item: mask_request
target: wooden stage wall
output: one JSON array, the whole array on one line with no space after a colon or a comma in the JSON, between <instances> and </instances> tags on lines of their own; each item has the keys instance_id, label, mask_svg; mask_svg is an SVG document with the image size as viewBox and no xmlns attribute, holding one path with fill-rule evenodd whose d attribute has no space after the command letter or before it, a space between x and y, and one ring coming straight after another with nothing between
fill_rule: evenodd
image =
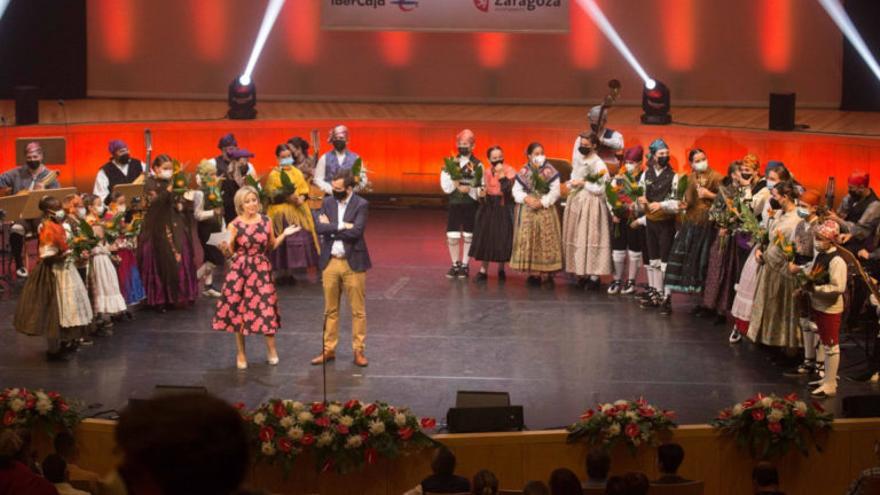
<instances>
[{"instance_id":1,"label":"wooden stage wall","mask_svg":"<svg viewBox=\"0 0 880 495\"><path fill-rule=\"evenodd\" d=\"M59 136L67 137L67 163L51 166L60 170L62 185L74 185L82 191L91 191L97 168L108 159L107 145L109 140L119 138L128 142L134 157L144 158L143 129L151 128L154 138L154 154L165 153L191 164L191 171L200 159L216 156L219 136L234 131L240 146L257 153L253 162L261 176L274 166L274 146L295 135L308 138L310 129L320 129L323 150L327 149L326 132L337 120L236 120L227 120L51 125L4 127L0 132L0 169L5 170L13 165L16 140L21 138ZM371 174L373 192L387 194L440 194L438 176L443 156L453 152L455 133L468 126L477 134L477 153L482 156L489 145L498 144L505 149L508 163L522 164L525 146L532 141L540 141L546 146L548 156L570 159L574 140L580 128L568 121L564 124L520 121L515 122L362 119L346 121L351 131L351 148L362 155ZM646 147L654 138L662 136L670 145L676 170L686 170L686 152L694 146L706 149L712 168L724 172L729 161L743 157L746 152L755 152L763 163L771 159L784 161L802 184L823 190L828 176L837 176L838 198L845 189L846 177L852 169L861 169L880 179L880 138L671 125L667 126L615 125L624 134L627 145L641 144Z\"/></svg>"},{"instance_id":2,"label":"wooden stage wall","mask_svg":"<svg viewBox=\"0 0 880 495\"><path fill-rule=\"evenodd\" d=\"M459 474L470 477L481 468L491 469L498 477L504 489L520 489L529 479L547 480L551 471L559 467L570 468L583 478L586 447L582 444L565 444L565 432L561 430L527 432L445 435L434 436L457 453ZM873 451L874 442L880 439L880 419L845 419L835 421L833 430L825 441L822 454L813 452L806 458L797 453L790 453L778 462L783 490L787 495L841 494L861 470L878 464ZM310 459L302 459L285 480L280 468L261 466L250 473L249 485L276 493L295 494L346 494L397 495L414 486L430 472L430 451L389 462L380 462L359 473L343 477L331 474L317 474ZM707 495L737 495L751 492L750 477L753 461L737 447L731 439L719 437L708 425L680 426L671 439L681 444L687 452L680 473L687 478L705 480ZM115 466L113 434L114 421L86 420L77 429L77 440L80 451L79 466L104 474ZM625 447L612 453L612 475L634 470L644 472L652 479L658 477L654 449L642 448L634 458ZM47 438L36 443L45 456Z\"/></svg>"}]
</instances>

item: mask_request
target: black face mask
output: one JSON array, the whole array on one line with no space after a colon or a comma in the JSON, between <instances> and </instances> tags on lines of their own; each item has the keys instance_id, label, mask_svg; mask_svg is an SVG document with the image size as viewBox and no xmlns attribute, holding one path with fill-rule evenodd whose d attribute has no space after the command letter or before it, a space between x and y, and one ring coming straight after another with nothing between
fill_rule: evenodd
<instances>
[{"instance_id":1,"label":"black face mask","mask_svg":"<svg viewBox=\"0 0 880 495\"><path fill-rule=\"evenodd\" d=\"M36 170L40 166L41 162L37 160L29 160L25 162L28 168L32 170Z\"/></svg>"},{"instance_id":2,"label":"black face mask","mask_svg":"<svg viewBox=\"0 0 880 495\"><path fill-rule=\"evenodd\" d=\"M665 157L657 157L657 162L661 167L665 167L668 166L669 162L669 157L667 156L663 156Z\"/></svg>"},{"instance_id":3,"label":"black face mask","mask_svg":"<svg viewBox=\"0 0 880 495\"><path fill-rule=\"evenodd\" d=\"M579 146L578 149L579 153L585 156L589 154L592 150L592 148L584 146Z\"/></svg>"},{"instance_id":4,"label":"black face mask","mask_svg":"<svg viewBox=\"0 0 880 495\"><path fill-rule=\"evenodd\" d=\"M118 163L122 165L127 165L130 161L130 154L125 154L121 155L116 159L117 163Z\"/></svg>"},{"instance_id":5,"label":"black face mask","mask_svg":"<svg viewBox=\"0 0 880 495\"><path fill-rule=\"evenodd\" d=\"M333 193L333 197L338 201L342 201L345 200L348 195L348 194L347 190L337 191L338 190L333 190L332 195Z\"/></svg>"},{"instance_id":6,"label":"black face mask","mask_svg":"<svg viewBox=\"0 0 880 495\"><path fill-rule=\"evenodd\" d=\"M780 202L775 198L770 198L769 203L771 208L775 210L779 210L783 208Z\"/></svg>"},{"instance_id":7,"label":"black face mask","mask_svg":"<svg viewBox=\"0 0 880 495\"><path fill-rule=\"evenodd\" d=\"M471 152L470 148L468 147L458 147L458 152L460 156L469 156Z\"/></svg>"},{"instance_id":8,"label":"black face mask","mask_svg":"<svg viewBox=\"0 0 880 495\"><path fill-rule=\"evenodd\" d=\"M492 166L496 166L501 164L503 163L503 159L499 160L492 161L490 162Z\"/></svg>"},{"instance_id":9,"label":"black face mask","mask_svg":"<svg viewBox=\"0 0 880 495\"><path fill-rule=\"evenodd\" d=\"M863 198L864 196L861 191L860 191L853 189L849 190L849 195L854 198L859 199Z\"/></svg>"},{"instance_id":10,"label":"black face mask","mask_svg":"<svg viewBox=\"0 0 880 495\"><path fill-rule=\"evenodd\" d=\"M749 180L752 178L752 174L751 173L747 174L741 173L741 177L745 180Z\"/></svg>"},{"instance_id":11,"label":"black face mask","mask_svg":"<svg viewBox=\"0 0 880 495\"><path fill-rule=\"evenodd\" d=\"M334 149L338 152L342 152L346 147L346 141L340 140L335 140L332 142Z\"/></svg>"}]
</instances>

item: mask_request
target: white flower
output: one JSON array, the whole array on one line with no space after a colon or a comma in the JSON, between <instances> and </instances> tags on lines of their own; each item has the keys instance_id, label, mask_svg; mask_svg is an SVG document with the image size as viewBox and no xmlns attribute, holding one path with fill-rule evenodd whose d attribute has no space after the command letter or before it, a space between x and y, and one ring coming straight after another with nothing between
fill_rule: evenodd
<instances>
[{"instance_id":1,"label":"white flower","mask_svg":"<svg viewBox=\"0 0 880 495\"><path fill-rule=\"evenodd\" d=\"M397 413L394 419L395 423L398 427L402 427L406 425L407 419L405 414L401 413Z\"/></svg>"},{"instance_id":2,"label":"white flower","mask_svg":"<svg viewBox=\"0 0 880 495\"><path fill-rule=\"evenodd\" d=\"M628 401L624 400L618 400L614 402L614 406L626 406L628 405Z\"/></svg>"},{"instance_id":3,"label":"white flower","mask_svg":"<svg viewBox=\"0 0 880 495\"><path fill-rule=\"evenodd\" d=\"M806 414L807 410L807 405L802 401L797 401L794 406L796 410L803 414Z\"/></svg>"},{"instance_id":4,"label":"white flower","mask_svg":"<svg viewBox=\"0 0 880 495\"><path fill-rule=\"evenodd\" d=\"M769 415L769 420L772 422L777 422L781 420L784 416L784 412L782 410L774 408L775 409L772 409Z\"/></svg>"},{"instance_id":5,"label":"white flower","mask_svg":"<svg viewBox=\"0 0 880 495\"><path fill-rule=\"evenodd\" d=\"M634 421L638 420L639 416L635 411L627 411L625 414L626 418L627 418Z\"/></svg>"},{"instance_id":6,"label":"white flower","mask_svg":"<svg viewBox=\"0 0 880 495\"><path fill-rule=\"evenodd\" d=\"M15 398L10 401L10 409L14 412L18 412L23 409L25 405L25 401L19 398Z\"/></svg>"},{"instance_id":7,"label":"white flower","mask_svg":"<svg viewBox=\"0 0 880 495\"><path fill-rule=\"evenodd\" d=\"M331 431L325 431L319 435L315 444L319 447L323 447L329 445L333 440L333 435Z\"/></svg>"},{"instance_id":8,"label":"white flower","mask_svg":"<svg viewBox=\"0 0 880 495\"><path fill-rule=\"evenodd\" d=\"M621 431L621 428L619 424L615 422L608 427L608 435L609 437L613 437L619 435Z\"/></svg>"},{"instance_id":9,"label":"white flower","mask_svg":"<svg viewBox=\"0 0 880 495\"><path fill-rule=\"evenodd\" d=\"M328 407L328 413L331 415L338 415L343 411L343 407L341 405L337 404L330 404Z\"/></svg>"},{"instance_id":10,"label":"white flower","mask_svg":"<svg viewBox=\"0 0 880 495\"><path fill-rule=\"evenodd\" d=\"M36 409L40 415L45 415L52 410L53 406L51 400L47 398L36 401Z\"/></svg>"},{"instance_id":11,"label":"white flower","mask_svg":"<svg viewBox=\"0 0 880 495\"><path fill-rule=\"evenodd\" d=\"M295 421L293 417L291 416L286 416L279 421L280 426L286 429L289 428L294 425Z\"/></svg>"},{"instance_id":12,"label":"white flower","mask_svg":"<svg viewBox=\"0 0 880 495\"><path fill-rule=\"evenodd\" d=\"M351 427L354 423L354 419L350 416L344 415L346 416L342 416L339 420L339 423L347 427Z\"/></svg>"},{"instance_id":13,"label":"white flower","mask_svg":"<svg viewBox=\"0 0 880 495\"><path fill-rule=\"evenodd\" d=\"M303 411L298 414L297 418L300 423L308 423L312 421L313 419L313 414L308 411Z\"/></svg>"},{"instance_id":14,"label":"white flower","mask_svg":"<svg viewBox=\"0 0 880 495\"><path fill-rule=\"evenodd\" d=\"M607 404L602 404L600 410L602 411L601 412L605 413L615 408L613 407L615 406L605 403Z\"/></svg>"},{"instance_id":15,"label":"white flower","mask_svg":"<svg viewBox=\"0 0 880 495\"><path fill-rule=\"evenodd\" d=\"M264 442L262 445L261 450L263 454L267 456L271 456L275 454L276 450L274 446L271 442Z\"/></svg>"},{"instance_id":16,"label":"white flower","mask_svg":"<svg viewBox=\"0 0 880 495\"><path fill-rule=\"evenodd\" d=\"M50 400L48 396L48 395L41 391L37 391L35 394L35 396L38 401L41 400Z\"/></svg>"},{"instance_id":17,"label":"white flower","mask_svg":"<svg viewBox=\"0 0 880 495\"><path fill-rule=\"evenodd\" d=\"M363 441L362 437L358 435L352 435L347 437L345 447L349 449L353 449L358 448L362 445Z\"/></svg>"},{"instance_id":18,"label":"white flower","mask_svg":"<svg viewBox=\"0 0 880 495\"><path fill-rule=\"evenodd\" d=\"M760 403L764 407L769 407L771 406L773 402L771 398L769 397L763 397Z\"/></svg>"},{"instance_id":19,"label":"white flower","mask_svg":"<svg viewBox=\"0 0 880 495\"><path fill-rule=\"evenodd\" d=\"M294 401L291 405L291 409L295 412L299 412L305 409L305 408L304 404L298 401Z\"/></svg>"},{"instance_id":20,"label":"white flower","mask_svg":"<svg viewBox=\"0 0 880 495\"><path fill-rule=\"evenodd\" d=\"M370 433L373 435L377 435L381 434L385 432L385 424L381 421L372 421L369 426Z\"/></svg>"},{"instance_id":21,"label":"white flower","mask_svg":"<svg viewBox=\"0 0 880 495\"><path fill-rule=\"evenodd\" d=\"M266 416L262 413L256 413L253 417L253 422L257 425L261 425L265 422Z\"/></svg>"},{"instance_id":22,"label":"white flower","mask_svg":"<svg viewBox=\"0 0 880 495\"><path fill-rule=\"evenodd\" d=\"M294 427L287 430L287 436L291 439L295 441L301 440L304 435L304 433L302 429L298 427Z\"/></svg>"},{"instance_id":23,"label":"white flower","mask_svg":"<svg viewBox=\"0 0 880 495\"><path fill-rule=\"evenodd\" d=\"M20 389L18 388L12 388L14 389L10 389L8 393L8 396L12 397L16 396L20 393Z\"/></svg>"},{"instance_id":24,"label":"white flower","mask_svg":"<svg viewBox=\"0 0 880 495\"><path fill-rule=\"evenodd\" d=\"M732 411L732 415L735 416L739 416L743 413L744 409L742 405L741 404L737 404L733 407Z\"/></svg>"}]
</instances>

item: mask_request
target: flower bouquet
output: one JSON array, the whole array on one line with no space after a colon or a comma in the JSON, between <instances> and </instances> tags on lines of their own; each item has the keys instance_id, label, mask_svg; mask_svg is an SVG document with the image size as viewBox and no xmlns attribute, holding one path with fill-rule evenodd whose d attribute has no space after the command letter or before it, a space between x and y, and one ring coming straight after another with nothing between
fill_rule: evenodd
<instances>
[{"instance_id":1,"label":"flower bouquet","mask_svg":"<svg viewBox=\"0 0 880 495\"><path fill-rule=\"evenodd\" d=\"M749 234L754 245L766 246L769 240L767 230L761 225L748 202L744 201L740 201L738 205L738 217L740 221L737 231Z\"/></svg>"},{"instance_id":2,"label":"flower bouquet","mask_svg":"<svg viewBox=\"0 0 880 495\"><path fill-rule=\"evenodd\" d=\"M674 192L674 199L680 202L684 201L688 186L689 178L688 174L681 174L678 181L676 190ZM682 222L684 220L686 212L683 208L680 213Z\"/></svg>"},{"instance_id":3,"label":"flower bouquet","mask_svg":"<svg viewBox=\"0 0 880 495\"><path fill-rule=\"evenodd\" d=\"M813 265L809 271L800 270L796 275L797 282L799 290L810 291L817 285L823 285L829 283L830 275L821 265Z\"/></svg>"},{"instance_id":4,"label":"flower bouquet","mask_svg":"<svg viewBox=\"0 0 880 495\"><path fill-rule=\"evenodd\" d=\"M787 261L791 262L795 260L796 251L794 243L788 240L782 232L777 232L773 243L781 252Z\"/></svg>"},{"instance_id":5,"label":"flower bouquet","mask_svg":"<svg viewBox=\"0 0 880 495\"><path fill-rule=\"evenodd\" d=\"M726 247L729 238L739 221L739 216L736 204L738 197L732 198L724 198L719 194L709 213L709 218L716 226L720 230L726 231L726 234L719 239L719 250L723 252Z\"/></svg>"},{"instance_id":6,"label":"flower bouquet","mask_svg":"<svg viewBox=\"0 0 880 495\"><path fill-rule=\"evenodd\" d=\"M270 201L267 194L260 183L258 178L256 178L252 175L246 173L244 180L245 185L249 186L253 188L257 191L259 200L264 206Z\"/></svg>"},{"instance_id":7,"label":"flower bouquet","mask_svg":"<svg viewBox=\"0 0 880 495\"><path fill-rule=\"evenodd\" d=\"M634 203L638 201L638 198L644 195L644 188L639 185L639 181L628 171L623 173L623 193Z\"/></svg>"},{"instance_id":8,"label":"flower bouquet","mask_svg":"<svg viewBox=\"0 0 880 495\"><path fill-rule=\"evenodd\" d=\"M821 447L817 439L817 434L830 429L833 421L833 414L825 412L821 405L816 402L809 404L800 400L796 394L791 394L784 397L773 395L766 396L760 393L755 396L722 411L710 424L722 434L735 437L738 446L748 449L749 453L753 458L765 460L783 456L794 446L805 456L809 455L810 444L821 452Z\"/></svg>"},{"instance_id":9,"label":"flower bouquet","mask_svg":"<svg viewBox=\"0 0 880 495\"><path fill-rule=\"evenodd\" d=\"M173 162L173 173L171 181L172 192L177 196L181 196L188 191L189 177L185 171L185 166L181 165L179 161L175 160Z\"/></svg>"},{"instance_id":10,"label":"flower bouquet","mask_svg":"<svg viewBox=\"0 0 880 495\"><path fill-rule=\"evenodd\" d=\"M280 463L288 473L298 455L310 452L315 455L318 471L344 473L357 470L368 464L374 464L379 458L392 459L413 450L434 446L435 442L424 431L435 428L436 422L430 418L418 418L405 408L397 408L381 402L365 404L357 401L304 404L289 400L271 399L254 410L243 414L252 441L257 451L258 460L270 463Z\"/></svg>"},{"instance_id":11,"label":"flower bouquet","mask_svg":"<svg viewBox=\"0 0 880 495\"><path fill-rule=\"evenodd\" d=\"M461 180L461 168L458 161L455 157L450 155L450 156L444 158L444 166L443 170L449 175L451 180L456 181Z\"/></svg>"},{"instance_id":12,"label":"flower bouquet","mask_svg":"<svg viewBox=\"0 0 880 495\"><path fill-rule=\"evenodd\" d=\"M218 208L223 206L222 192L220 188L220 178L203 176L200 182L204 200L204 206L205 210Z\"/></svg>"},{"instance_id":13,"label":"flower bouquet","mask_svg":"<svg viewBox=\"0 0 880 495\"><path fill-rule=\"evenodd\" d=\"M590 409L583 414L578 421L567 428L568 433L567 442L572 443L583 440L590 444L602 444L610 449L616 444L625 443L634 455L641 444L658 445L660 436L668 433L678 425L673 421L676 413L651 405L642 398L635 401L619 400L613 403L600 404L596 410Z\"/></svg>"},{"instance_id":14,"label":"flower bouquet","mask_svg":"<svg viewBox=\"0 0 880 495\"><path fill-rule=\"evenodd\" d=\"M614 181L610 181L605 184L606 199L611 207L611 212L613 216L622 221L626 221L629 216L630 207L633 202L630 197L623 193L623 187ZM619 238L621 234L620 229L620 221L614 224L614 237Z\"/></svg>"},{"instance_id":15,"label":"flower bouquet","mask_svg":"<svg viewBox=\"0 0 880 495\"><path fill-rule=\"evenodd\" d=\"M532 180L533 188L532 193L539 198L549 193L550 189L550 185L544 178L541 174L540 169L532 169Z\"/></svg>"},{"instance_id":16,"label":"flower bouquet","mask_svg":"<svg viewBox=\"0 0 880 495\"><path fill-rule=\"evenodd\" d=\"M34 390L29 390L25 388L7 388L0 393L0 428L20 428L31 429L37 426L45 427L47 432L51 437L59 429L70 431L81 421L77 410L57 392L46 392L42 389Z\"/></svg>"},{"instance_id":17,"label":"flower bouquet","mask_svg":"<svg viewBox=\"0 0 880 495\"><path fill-rule=\"evenodd\" d=\"M98 240L91 225L84 219L80 219L78 227L78 233L72 236L69 241L70 248L75 261L83 260L89 256L85 253L90 253L92 249L98 245Z\"/></svg>"}]
</instances>

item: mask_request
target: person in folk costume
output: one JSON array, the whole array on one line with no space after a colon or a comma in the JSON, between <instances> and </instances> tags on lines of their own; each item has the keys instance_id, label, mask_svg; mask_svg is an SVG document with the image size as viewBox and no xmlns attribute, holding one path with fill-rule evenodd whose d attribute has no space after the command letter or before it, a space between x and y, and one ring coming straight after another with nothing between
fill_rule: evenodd
<instances>
[{"instance_id":1,"label":"person in folk costume","mask_svg":"<svg viewBox=\"0 0 880 495\"><path fill-rule=\"evenodd\" d=\"M120 235L115 242L116 255L119 259L119 263L116 267L117 275L121 292L126 302L130 306L140 303L145 297L145 293L137 264L136 247L136 240L128 235ZM116 191L110 194L109 212L112 218L121 215L121 229L127 232L131 228L131 223L141 215L132 213L128 208L127 199L123 193ZM126 315L130 320L132 316L130 311L126 309Z\"/></svg>"},{"instance_id":2,"label":"person in folk costume","mask_svg":"<svg viewBox=\"0 0 880 495\"><path fill-rule=\"evenodd\" d=\"M825 218L820 216L817 208L822 198L820 193L812 188L804 192L798 199L797 213L802 220L795 229L794 238L795 255L793 263L799 266L804 266L812 260L815 254L814 239L816 228L824 222ZM824 352L820 345L817 350L818 337L814 338L817 328L811 317L809 309L810 305L808 292L799 287L795 292L798 315L798 325L803 335L804 349L804 362L792 369L784 372L786 376L818 375L824 372Z\"/></svg>"},{"instance_id":3,"label":"person in folk costume","mask_svg":"<svg viewBox=\"0 0 880 495\"><path fill-rule=\"evenodd\" d=\"M755 300L755 294L759 276L763 266L756 254L766 246L760 245L761 239L752 239L749 234L744 237L749 237L750 251L741 269L735 288L736 293L729 313L733 319L733 327L728 341L734 344L740 342L742 336L748 332L750 321ZM767 165L768 170L767 175L762 181L764 185L752 196L751 207L753 213L760 221L762 228L767 229L771 218L766 214L770 209L769 201L765 200L755 201L759 194L766 189L768 196L772 193L772 189L778 184L789 181L791 177L786 168L779 165L770 165L777 162L772 162ZM770 184L769 189L766 184Z\"/></svg>"},{"instance_id":4,"label":"person in folk costume","mask_svg":"<svg viewBox=\"0 0 880 495\"><path fill-rule=\"evenodd\" d=\"M740 160L731 163L728 167L727 175L722 179L718 192L709 213L717 229L717 233L710 248L702 300L702 306L710 313L715 315L715 325L725 324L735 293L734 287L742 266L751 249L748 236L738 232L741 223L738 216L738 209L741 202L751 202L751 192L753 169ZM724 224L718 223L720 219L727 219ZM739 332L734 333L739 336Z\"/></svg>"},{"instance_id":5,"label":"person in folk costume","mask_svg":"<svg viewBox=\"0 0 880 495\"><path fill-rule=\"evenodd\" d=\"M269 174L266 181L265 190L271 201L266 213L271 220L275 236L280 236L287 227L292 225L299 226L300 230L285 237L283 245L272 251L271 259L276 275L276 284L285 281L290 284L297 283L292 271L318 266L319 256L319 248L313 216L308 204L309 186L300 170L296 167L291 148L284 144L277 146L275 151L278 164ZM285 174L293 187L293 191L285 191L281 173Z\"/></svg>"},{"instance_id":6,"label":"person in folk costume","mask_svg":"<svg viewBox=\"0 0 880 495\"><path fill-rule=\"evenodd\" d=\"M217 171L217 175L223 179L220 184L224 206L224 220L227 224L237 216L233 199L237 190L245 184L245 178L248 174L256 179L256 172L254 166L246 159L254 155L238 154L239 146L233 133L229 133L220 138L218 144L221 154L212 159Z\"/></svg>"},{"instance_id":7,"label":"person in folk costume","mask_svg":"<svg viewBox=\"0 0 880 495\"><path fill-rule=\"evenodd\" d=\"M569 192L563 215L563 249L565 270L578 278L578 286L597 290L600 284L599 277L612 273L611 254L610 215L606 195L605 186L609 179L608 169L593 146L589 133L581 133L574 143L571 178L568 182Z\"/></svg>"},{"instance_id":8,"label":"person in folk costume","mask_svg":"<svg viewBox=\"0 0 880 495\"><path fill-rule=\"evenodd\" d=\"M203 264L196 270L196 275L202 289L202 296L216 298L220 298L219 282L225 263L225 258L217 246L207 244L211 235L223 231L224 221L224 200L221 193L220 198L214 197L220 189L210 186L219 182L216 163L209 160L202 160L196 168L197 183L203 187L192 191L193 215L196 222L197 235L203 251Z\"/></svg>"},{"instance_id":9,"label":"person in folk costume","mask_svg":"<svg viewBox=\"0 0 880 495\"><path fill-rule=\"evenodd\" d=\"M664 284L667 291L694 294L702 292L709 260L711 246L717 232L709 217L709 211L718 193L722 178L718 172L710 168L706 153L702 149L696 148L689 151L688 158L692 171L688 178L688 184L680 205L684 219L673 243L664 279ZM703 315L707 310L699 302L692 313L696 315ZM664 303L663 311L668 314L671 310L671 300L667 297Z\"/></svg>"},{"instance_id":10,"label":"person in folk costume","mask_svg":"<svg viewBox=\"0 0 880 495\"><path fill-rule=\"evenodd\" d=\"M69 255L68 233L63 226L66 214L58 199L46 196L39 201L39 208L43 216L39 236L39 262L24 287L16 308L13 323L15 329L19 332L30 335L44 335L47 340L47 359L52 360L65 359L75 352L82 329L91 323L93 315L87 291Z\"/></svg>"},{"instance_id":11,"label":"person in folk costume","mask_svg":"<svg viewBox=\"0 0 880 495\"><path fill-rule=\"evenodd\" d=\"M104 201L99 196L91 194L84 194L83 201L87 208L86 221L90 226L95 237L96 245L88 252L88 270L87 287L90 294L95 321L96 330L95 334L99 336L112 336L113 318L125 312L127 308L125 301L119 286L119 280L113 260L115 256L116 246L108 242L106 238L106 229L112 227L112 217Z\"/></svg>"},{"instance_id":12,"label":"person in folk costume","mask_svg":"<svg viewBox=\"0 0 880 495\"><path fill-rule=\"evenodd\" d=\"M313 182L327 195L332 195L333 190L331 183L336 176L344 170L351 170L360 156L349 149L350 134L348 128L344 125L338 125L330 130L328 141L334 148L320 157L315 167ZM361 166L360 174L355 177L357 184L355 192L364 191L368 186L367 167Z\"/></svg>"},{"instance_id":13,"label":"person in folk costume","mask_svg":"<svg viewBox=\"0 0 880 495\"><path fill-rule=\"evenodd\" d=\"M93 194L98 196L108 207L111 201L111 194L116 185L133 183L144 173L145 169L143 164L138 160L131 157L127 144L121 140L115 139L109 142L108 147L110 158L108 162L101 166L96 177L93 189Z\"/></svg>"},{"instance_id":14,"label":"person in folk costume","mask_svg":"<svg viewBox=\"0 0 880 495\"><path fill-rule=\"evenodd\" d=\"M633 294L636 289L636 279L642 263L645 240L644 224L645 220L643 215L639 215L637 204L633 203L627 210L625 215L621 218L616 215L613 207L610 211L612 226L611 244L612 248L613 280L607 291L609 295L622 294L626 295ZM625 181L632 180L638 185L642 176L643 147L638 145L625 150L623 157L623 166L611 181L612 185L622 190ZM623 277L625 268L628 276L624 284Z\"/></svg>"},{"instance_id":15,"label":"person in folk costume","mask_svg":"<svg viewBox=\"0 0 880 495\"><path fill-rule=\"evenodd\" d=\"M514 203L512 191L516 176L516 170L504 162L503 150L498 146L492 146L486 151L490 166L484 169L484 187L480 192L482 200L477 211L473 241L468 254L472 258L481 262L480 270L476 277L476 281L485 281L488 277L488 269L491 262L498 263L498 280L506 280L504 265L511 259L513 236L513 219Z\"/></svg>"},{"instance_id":16,"label":"person in folk costume","mask_svg":"<svg viewBox=\"0 0 880 495\"><path fill-rule=\"evenodd\" d=\"M804 288L810 295L810 319L812 324L809 331L803 333L805 348L815 348L818 340L822 345L825 356L825 373L822 379L813 383L819 386L810 393L813 397L822 398L835 396L837 391L837 373L840 362L840 352L839 339L841 318L844 308L844 293L847 281L847 263L840 257L835 246L840 234L840 225L836 220L826 219L813 227L815 254L811 261L802 267L792 262L787 266L793 275L801 272L808 274L820 272L825 274L821 280L809 284Z\"/></svg>"},{"instance_id":17,"label":"person in folk costume","mask_svg":"<svg viewBox=\"0 0 880 495\"><path fill-rule=\"evenodd\" d=\"M784 348L796 348L802 345L801 335L799 331L797 309L794 303L794 293L797 286L796 278L788 271L789 261L785 243L793 243L796 226L802 221L797 211L798 192L791 180L776 184L773 188L768 203L772 212L767 229L770 243L766 250L760 249L756 252L756 258L763 266L758 277L747 337L751 340L768 346Z\"/></svg>"},{"instance_id":18,"label":"person in folk costume","mask_svg":"<svg viewBox=\"0 0 880 495\"><path fill-rule=\"evenodd\" d=\"M857 170L852 172L848 178L848 193L844 198L836 211L832 210L828 212L830 218L840 225L842 246L854 254L877 244L875 233L880 223L880 201L870 186L870 175L866 172ZM852 284L848 287L848 307L843 317L845 324L850 328L859 327L862 323L863 312L868 296L868 288L864 283ZM873 320L873 311L871 311L867 318Z\"/></svg>"},{"instance_id":19,"label":"person in folk costume","mask_svg":"<svg viewBox=\"0 0 880 495\"><path fill-rule=\"evenodd\" d=\"M310 147L309 142L301 137L296 136L288 139L287 144L293 155L293 164L302 174L309 187L308 205L313 212L320 209L323 196L323 192L314 183L316 160L317 157L309 154Z\"/></svg>"},{"instance_id":20,"label":"person in folk costume","mask_svg":"<svg viewBox=\"0 0 880 495\"><path fill-rule=\"evenodd\" d=\"M528 145L526 152L528 161L517 174L512 193L517 206L515 212L513 251L510 266L514 269L528 273L527 284L540 286L543 275L545 285L552 286L554 273L562 269L561 237L559 218L555 205L560 196L560 181L558 171L546 162L543 145L534 141Z\"/></svg>"},{"instance_id":21,"label":"person in folk costume","mask_svg":"<svg viewBox=\"0 0 880 495\"><path fill-rule=\"evenodd\" d=\"M446 274L447 278L467 278L469 274L469 253L471 248L480 191L483 185L480 177L484 175L482 164L474 154L475 135L470 129L464 129L456 136L457 154L454 159L458 168L457 177L453 177L445 166L440 172L440 185L442 190L449 198L449 205L446 232L447 243L452 265Z\"/></svg>"},{"instance_id":22,"label":"person in folk costume","mask_svg":"<svg viewBox=\"0 0 880 495\"><path fill-rule=\"evenodd\" d=\"M155 158L151 167L152 175L145 183L145 193L148 199L148 206L142 222L142 228L138 238L138 263L147 297L147 304L161 312L165 312L169 306L177 306L195 303L198 292L198 283L193 256L194 249L193 238L190 229L190 221L181 199L172 190L172 180L174 176L174 165L170 156L163 154Z\"/></svg>"},{"instance_id":23,"label":"person in folk costume","mask_svg":"<svg viewBox=\"0 0 880 495\"><path fill-rule=\"evenodd\" d=\"M595 151L599 156L608 166L612 175L616 174L619 167L619 161L618 156L624 149L624 139L621 133L613 129L607 128L605 126L607 119L607 113L603 114L602 105L598 105L591 108L588 114L588 118L592 132L597 133L601 130L603 131L601 136L597 136L598 145Z\"/></svg>"},{"instance_id":24,"label":"person in folk costume","mask_svg":"<svg viewBox=\"0 0 880 495\"><path fill-rule=\"evenodd\" d=\"M675 197L678 187L679 177L671 167L669 147L661 137L649 144L648 165L639 183L645 193L638 201L640 208L645 214L645 224L646 250L649 261L646 270L649 288L641 297L641 307L646 308L670 307L665 301L669 294L664 290L664 275L675 235L675 217L679 210L679 202Z\"/></svg>"}]
</instances>

